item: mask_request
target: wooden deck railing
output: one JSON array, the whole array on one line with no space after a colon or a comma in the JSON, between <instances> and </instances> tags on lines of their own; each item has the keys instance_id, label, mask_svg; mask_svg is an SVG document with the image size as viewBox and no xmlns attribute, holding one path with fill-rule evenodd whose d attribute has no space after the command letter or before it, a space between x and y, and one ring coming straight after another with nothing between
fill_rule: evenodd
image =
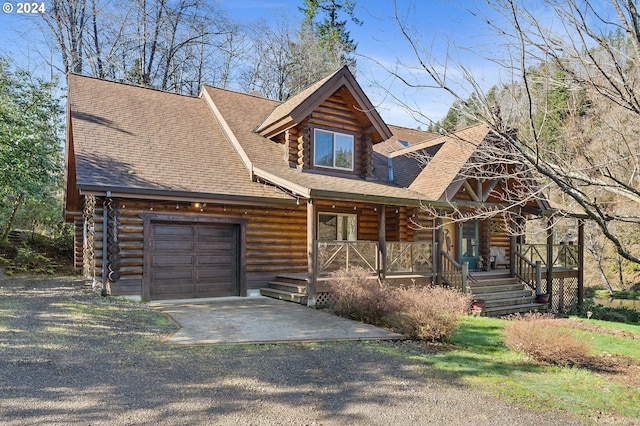
<instances>
[{"instance_id":1,"label":"wooden deck railing","mask_svg":"<svg viewBox=\"0 0 640 426\"><path fill-rule=\"evenodd\" d=\"M385 274L433 274L432 253L432 242L386 242Z\"/></svg>"},{"instance_id":2,"label":"wooden deck railing","mask_svg":"<svg viewBox=\"0 0 640 426\"><path fill-rule=\"evenodd\" d=\"M318 241L317 245L318 263L318 272L319 276L325 276L332 272L342 269L347 270L356 266L361 267L376 275L378 274L378 243L370 241Z\"/></svg>"},{"instance_id":3,"label":"wooden deck railing","mask_svg":"<svg viewBox=\"0 0 640 426\"><path fill-rule=\"evenodd\" d=\"M553 254L553 267L558 268L575 269L579 267L579 246L572 244L556 244L552 246ZM548 268L547 259L548 248L546 244L522 244L518 246L518 252L533 265L536 261L540 261L543 268Z\"/></svg>"}]
</instances>

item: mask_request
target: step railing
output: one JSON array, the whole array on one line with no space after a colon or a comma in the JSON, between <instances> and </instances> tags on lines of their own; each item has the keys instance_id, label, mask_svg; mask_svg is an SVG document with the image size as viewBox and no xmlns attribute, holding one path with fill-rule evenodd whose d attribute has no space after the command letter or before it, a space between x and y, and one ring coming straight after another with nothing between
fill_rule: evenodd
<instances>
[{"instance_id":1,"label":"step railing","mask_svg":"<svg viewBox=\"0 0 640 426\"><path fill-rule=\"evenodd\" d=\"M468 262L459 263L450 255L446 251L441 251L441 270L439 274L442 282L447 285L458 289L465 293L467 292L468 286L468 282L471 281L477 282L478 281L469 274Z\"/></svg>"},{"instance_id":2,"label":"step railing","mask_svg":"<svg viewBox=\"0 0 640 426\"><path fill-rule=\"evenodd\" d=\"M531 290L536 291L536 294L540 294L541 290L541 269L542 262L536 259L535 264L525 257L522 253L515 251L515 269L513 273L518 280L528 286Z\"/></svg>"}]
</instances>

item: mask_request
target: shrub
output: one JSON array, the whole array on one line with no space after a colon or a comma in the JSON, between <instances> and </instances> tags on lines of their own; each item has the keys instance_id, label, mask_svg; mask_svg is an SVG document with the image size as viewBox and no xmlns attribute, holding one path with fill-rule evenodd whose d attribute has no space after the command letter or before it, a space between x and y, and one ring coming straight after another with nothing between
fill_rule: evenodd
<instances>
[{"instance_id":1,"label":"shrub","mask_svg":"<svg viewBox=\"0 0 640 426\"><path fill-rule=\"evenodd\" d=\"M349 271L341 270L332 273L329 283L334 302L332 307L335 313L340 316L375 325L379 325L381 320L385 313L386 300L387 294L385 290L385 286L376 279L372 278L370 273L365 269L358 267L353 267Z\"/></svg>"},{"instance_id":2,"label":"shrub","mask_svg":"<svg viewBox=\"0 0 640 426\"><path fill-rule=\"evenodd\" d=\"M563 366L586 366L592 363L593 358L590 354L591 349L586 342L578 340L567 327L563 326L551 316L537 313L517 317L508 323L505 329L506 334L505 343L508 348L524 353L537 362L544 364Z\"/></svg>"},{"instance_id":3,"label":"shrub","mask_svg":"<svg viewBox=\"0 0 640 426\"><path fill-rule=\"evenodd\" d=\"M459 317L470 310L471 298L455 290L442 287L426 287L412 286L404 288L397 288L372 278L369 272L361 268L351 268L348 272L343 270L333 273L329 283L332 291L333 309L337 315L374 325L387 327L412 339L436 341L447 341L459 325Z\"/></svg>"},{"instance_id":4,"label":"shrub","mask_svg":"<svg viewBox=\"0 0 640 426\"><path fill-rule=\"evenodd\" d=\"M448 341L453 333L458 329L460 317L469 312L471 304L471 297L454 289L431 286L427 287L411 286L410 287L392 288L387 308L388 314L384 319L385 325L397 332L402 334L411 339L434 341Z\"/></svg>"}]
</instances>

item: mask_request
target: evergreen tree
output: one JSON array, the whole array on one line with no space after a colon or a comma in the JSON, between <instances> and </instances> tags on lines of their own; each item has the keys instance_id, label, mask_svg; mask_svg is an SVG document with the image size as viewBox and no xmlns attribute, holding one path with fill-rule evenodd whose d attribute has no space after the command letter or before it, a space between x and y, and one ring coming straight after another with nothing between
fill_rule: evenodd
<instances>
[{"instance_id":1,"label":"evergreen tree","mask_svg":"<svg viewBox=\"0 0 640 426\"><path fill-rule=\"evenodd\" d=\"M303 27L311 28L318 38L321 45L329 58L329 62L335 64L337 68L344 65L355 66L355 59L353 55L357 49L357 44L351 37L349 31L346 30L347 20L340 20L338 16L342 13L346 13L352 22L358 25L362 25L362 21L357 18L354 13L355 2L350 0L304 0L304 6L298 9L304 14Z\"/></svg>"}]
</instances>

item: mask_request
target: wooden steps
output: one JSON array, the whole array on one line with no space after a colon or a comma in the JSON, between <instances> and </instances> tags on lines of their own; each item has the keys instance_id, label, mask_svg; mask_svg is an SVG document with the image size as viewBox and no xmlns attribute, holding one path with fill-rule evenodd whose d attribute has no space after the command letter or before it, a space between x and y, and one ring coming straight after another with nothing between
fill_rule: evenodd
<instances>
[{"instance_id":1,"label":"wooden steps","mask_svg":"<svg viewBox=\"0 0 640 426\"><path fill-rule=\"evenodd\" d=\"M307 279L305 275L297 274L285 274L277 276L276 281L270 281L268 287L259 289L260 295L301 304L306 305L308 300L306 291L307 285Z\"/></svg>"},{"instance_id":2,"label":"wooden steps","mask_svg":"<svg viewBox=\"0 0 640 426\"><path fill-rule=\"evenodd\" d=\"M484 301L483 315L495 317L518 313L524 313L537 311L543 309L546 305L535 302L536 298L534 292L524 284L518 282L517 278L511 278L509 271L501 272L495 272L487 273L472 273L471 275L475 280L469 280L469 290L476 301Z\"/></svg>"}]
</instances>

